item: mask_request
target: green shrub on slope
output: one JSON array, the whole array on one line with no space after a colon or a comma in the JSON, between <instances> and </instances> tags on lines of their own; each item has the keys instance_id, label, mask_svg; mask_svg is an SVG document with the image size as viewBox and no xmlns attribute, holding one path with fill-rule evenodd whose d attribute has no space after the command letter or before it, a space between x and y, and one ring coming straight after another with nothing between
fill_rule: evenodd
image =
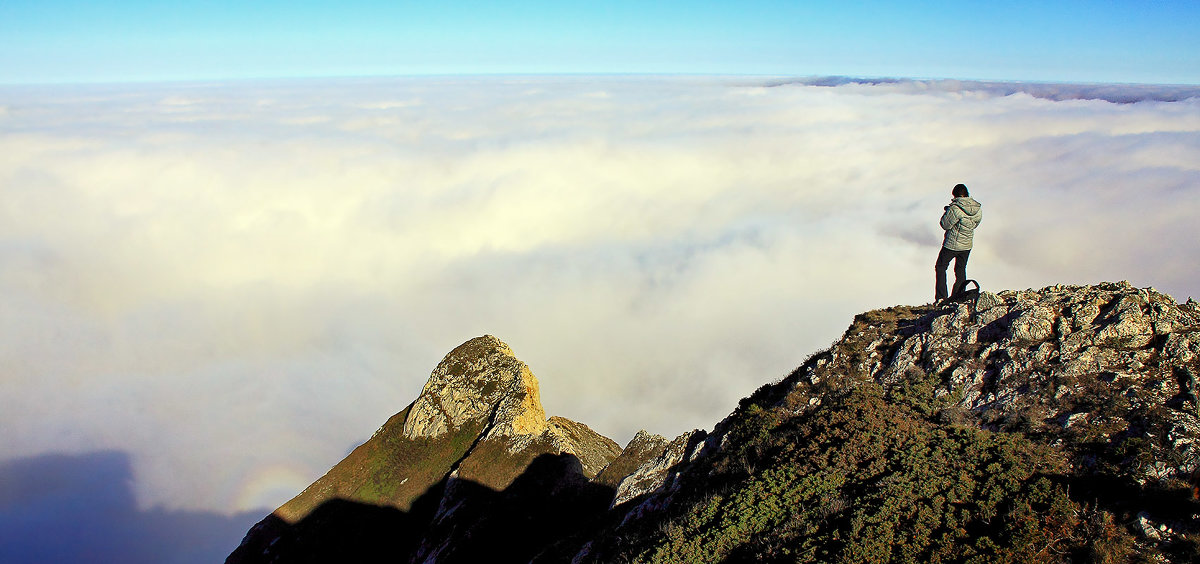
<instances>
[{"instance_id":1,"label":"green shrub on slope","mask_svg":"<svg viewBox=\"0 0 1200 564\"><path fill-rule=\"evenodd\" d=\"M866 385L827 399L820 408L767 430L743 428L730 431L752 439L733 451L750 449L764 454L763 468L737 478L727 475L725 485L716 492L683 494L676 504L676 513L666 522L639 532L632 555L637 562L705 562L753 560L791 562L989 562L1058 561L1082 554L1097 534L1081 506L1071 500L1061 479L1064 465L1061 455L1019 436L937 424L915 416L908 409L886 402L878 388ZM771 420L753 405L734 425L753 427ZM1110 524L1099 533L1119 537L1123 534ZM1115 541L1109 550L1119 550L1123 543ZM737 464L729 464L725 470L735 473Z\"/></svg>"}]
</instances>

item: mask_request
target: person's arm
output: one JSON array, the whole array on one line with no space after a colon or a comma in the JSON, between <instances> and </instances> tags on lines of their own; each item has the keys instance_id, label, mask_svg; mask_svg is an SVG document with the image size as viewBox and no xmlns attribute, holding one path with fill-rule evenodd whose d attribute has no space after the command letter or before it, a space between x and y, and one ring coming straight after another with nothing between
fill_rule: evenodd
<instances>
[{"instance_id":1,"label":"person's arm","mask_svg":"<svg viewBox=\"0 0 1200 564\"><path fill-rule=\"evenodd\" d=\"M946 208L940 222L941 227L945 230L949 230L957 224L960 218L961 212L957 206L951 205L946 207Z\"/></svg>"}]
</instances>

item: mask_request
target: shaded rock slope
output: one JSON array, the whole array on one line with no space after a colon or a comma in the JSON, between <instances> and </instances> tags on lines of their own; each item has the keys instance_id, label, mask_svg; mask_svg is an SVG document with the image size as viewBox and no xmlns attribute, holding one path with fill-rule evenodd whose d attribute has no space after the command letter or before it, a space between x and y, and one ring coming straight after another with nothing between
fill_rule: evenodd
<instances>
[{"instance_id":1,"label":"shaded rock slope","mask_svg":"<svg viewBox=\"0 0 1200 564\"><path fill-rule=\"evenodd\" d=\"M621 451L620 446L580 423L557 417L546 418L534 375L499 338L485 336L468 341L447 355L433 372L419 397L321 478L254 527L226 562L414 562L471 561L474 555L500 543L508 561L531 557L540 543L550 542L608 506L612 490L592 481ZM520 543L504 538L520 530Z\"/></svg>"},{"instance_id":2,"label":"shaded rock slope","mask_svg":"<svg viewBox=\"0 0 1200 564\"><path fill-rule=\"evenodd\" d=\"M438 367L421 397L333 470L252 530L230 562L338 561L446 562L479 560L557 562L1200 562L1200 415L1196 384L1200 371L1200 306L1122 282L983 294L977 305L894 307L860 314L831 348L814 353L793 373L754 392L710 432L692 431L670 440L640 432L623 450L577 423L545 418L536 399L536 381L499 341L484 336L459 347Z\"/></svg>"}]
</instances>

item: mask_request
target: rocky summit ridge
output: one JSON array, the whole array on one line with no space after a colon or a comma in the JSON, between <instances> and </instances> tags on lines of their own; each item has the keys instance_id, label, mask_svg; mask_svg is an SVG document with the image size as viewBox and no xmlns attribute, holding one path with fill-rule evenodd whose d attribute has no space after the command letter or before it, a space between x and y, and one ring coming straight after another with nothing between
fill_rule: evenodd
<instances>
[{"instance_id":1,"label":"rocky summit ridge","mask_svg":"<svg viewBox=\"0 0 1200 564\"><path fill-rule=\"evenodd\" d=\"M978 303L892 307L859 314L832 347L812 354L793 372L756 390L710 431L694 430L671 440L641 431L623 449L580 423L545 415L532 372L495 336L475 338L452 351L433 372L420 397L322 478L251 530L229 561L236 562L601 562L1193 562L1200 559L1200 305L1122 282L981 294Z\"/></svg>"},{"instance_id":2,"label":"rocky summit ridge","mask_svg":"<svg viewBox=\"0 0 1200 564\"><path fill-rule=\"evenodd\" d=\"M457 546L468 538L495 537L513 512L538 511L538 519L519 518L526 524L538 523L550 534L573 520L576 508L606 507L609 498L591 482L621 451L620 446L583 424L560 417L545 417L536 377L503 341L487 335L469 340L451 351L435 368L416 401L389 419L373 436L306 489L254 527L228 561L241 562L370 560L380 552L379 539L414 561L433 562L462 557ZM526 533L538 538L536 528Z\"/></svg>"},{"instance_id":3,"label":"rocky summit ridge","mask_svg":"<svg viewBox=\"0 0 1200 564\"><path fill-rule=\"evenodd\" d=\"M453 350L435 369L412 407L403 427L403 435L410 439L428 438L433 439L448 434L452 429L474 424L486 424L485 437L525 437L539 435L548 428L544 410L540 402L538 383L526 364L517 359L509 346L490 334L466 342Z\"/></svg>"},{"instance_id":4,"label":"rocky summit ridge","mask_svg":"<svg viewBox=\"0 0 1200 564\"><path fill-rule=\"evenodd\" d=\"M414 440L424 439L433 440L449 435L453 430L482 426L481 440L504 441L509 453L517 453L537 442L550 445L549 449L578 457L587 475L596 476L620 450L616 443L595 433L585 425L560 417L547 417L540 400L538 381L528 366L517 358L509 346L494 336L486 335L470 340L454 349L435 369L410 409L403 426L403 437Z\"/></svg>"}]
</instances>

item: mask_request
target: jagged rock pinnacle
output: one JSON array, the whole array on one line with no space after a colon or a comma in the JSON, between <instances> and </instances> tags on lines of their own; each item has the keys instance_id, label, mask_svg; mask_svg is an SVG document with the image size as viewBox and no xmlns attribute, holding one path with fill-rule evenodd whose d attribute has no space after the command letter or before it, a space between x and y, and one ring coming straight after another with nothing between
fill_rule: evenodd
<instances>
[{"instance_id":1,"label":"jagged rock pinnacle","mask_svg":"<svg viewBox=\"0 0 1200 564\"><path fill-rule=\"evenodd\" d=\"M488 423L487 437L540 435L548 426L545 412L540 401L538 382L526 364L517 359L510 347L494 336L486 335L470 340L451 351L435 369L414 404L404 425L403 435L408 439L434 438L471 423Z\"/></svg>"}]
</instances>

